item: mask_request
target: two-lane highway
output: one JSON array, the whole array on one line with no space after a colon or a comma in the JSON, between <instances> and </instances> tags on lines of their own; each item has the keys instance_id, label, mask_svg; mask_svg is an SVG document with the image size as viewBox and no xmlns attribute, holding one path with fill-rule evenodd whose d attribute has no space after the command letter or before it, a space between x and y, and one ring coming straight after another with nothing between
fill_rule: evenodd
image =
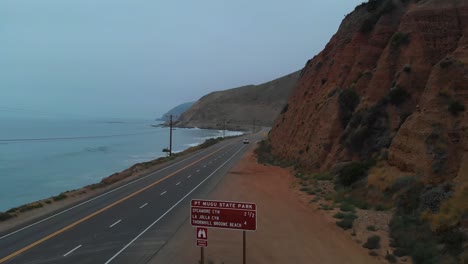
<instances>
[{"instance_id":1,"label":"two-lane highway","mask_svg":"<svg viewBox=\"0 0 468 264\"><path fill-rule=\"evenodd\" d=\"M199 198L207 192L205 185L212 188L227 171L248 149L241 139L226 140L226 141L192 155L162 169L111 190L105 193L26 226L5 234L0 234L0 263L128 263L129 259L134 263L143 263L161 247L178 226L179 222L187 218L189 212L177 213L177 210L186 207L192 198ZM250 136L251 143L259 136Z\"/></svg>"}]
</instances>

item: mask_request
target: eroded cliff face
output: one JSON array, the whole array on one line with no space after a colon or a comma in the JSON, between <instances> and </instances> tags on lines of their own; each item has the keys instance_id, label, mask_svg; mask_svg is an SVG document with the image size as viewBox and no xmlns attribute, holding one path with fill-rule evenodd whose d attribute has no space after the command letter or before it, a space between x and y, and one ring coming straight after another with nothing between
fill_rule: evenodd
<instances>
[{"instance_id":1,"label":"eroded cliff face","mask_svg":"<svg viewBox=\"0 0 468 264\"><path fill-rule=\"evenodd\" d=\"M436 184L448 180L460 180L467 175L466 166L468 162L468 116L464 108L468 102L468 0L431 0L421 1L381 0L363 4L345 18L339 29L322 52L307 62L285 108L276 120L270 135L273 153L283 159L295 161L308 168L319 171L329 170L337 163L350 160L374 158L380 160L379 166L386 168L373 177L389 178L409 174L417 176L423 181Z\"/></svg>"}]
</instances>

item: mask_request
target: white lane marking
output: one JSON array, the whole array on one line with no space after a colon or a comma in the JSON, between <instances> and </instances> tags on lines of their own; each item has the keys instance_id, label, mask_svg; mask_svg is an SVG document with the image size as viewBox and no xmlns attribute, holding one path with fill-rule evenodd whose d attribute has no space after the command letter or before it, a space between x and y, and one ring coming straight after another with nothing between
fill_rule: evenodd
<instances>
[{"instance_id":1,"label":"white lane marking","mask_svg":"<svg viewBox=\"0 0 468 264\"><path fill-rule=\"evenodd\" d=\"M68 256L70 254L81 247L83 245L80 245L76 247L65 254L62 256L64 257Z\"/></svg>"},{"instance_id":2,"label":"white lane marking","mask_svg":"<svg viewBox=\"0 0 468 264\"><path fill-rule=\"evenodd\" d=\"M118 220L118 221L109 226L109 228L112 228L113 227L122 221L123 220Z\"/></svg>"},{"instance_id":3,"label":"white lane marking","mask_svg":"<svg viewBox=\"0 0 468 264\"><path fill-rule=\"evenodd\" d=\"M177 185L175 186L180 185L181 182L179 182L175 184Z\"/></svg>"},{"instance_id":4,"label":"white lane marking","mask_svg":"<svg viewBox=\"0 0 468 264\"><path fill-rule=\"evenodd\" d=\"M148 205L148 203L147 203L143 204L143 205L139 207L141 209Z\"/></svg>"},{"instance_id":5,"label":"white lane marking","mask_svg":"<svg viewBox=\"0 0 468 264\"><path fill-rule=\"evenodd\" d=\"M188 175L187 178L191 178L192 175Z\"/></svg>"},{"instance_id":6,"label":"white lane marking","mask_svg":"<svg viewBox=\"0 0 468 264\"><path fill-rule=\"evenodd\" d=\"M165 191L160 194L161 196L167 193L167 191Z\"/></svg>"},{"instance_id":7,"label":"white lane marking","mask_svg":"<svg viewBox=\"0 0 468 264\"><path fill-rule=\"evenodd\" d=\"M29 225L12 232L4 235L0 237L0 240L22 231L36 225L55 217L65 213L76 208L91 202L104 196L106 196L122 188L140 181L154 175L155 174L166 170L187 160L194 157L198 156L203 153L207 152L212 149L217 148L214 146L209 148L175 163L168 166L152 173L148 175L135 180L128 183L112 190L95 197L91 199L74 206L58 213L41 220Z\"/></svg>"},{"instance_id":8,"label":"white lane marking","mask_svg":"<svg viewBox=\"0 0 468 264\"><path fill-rule=\"evenodd\" d=\"M127 248L132 244L152 227L157 223L166 215L171 211L186 198L206 181L227 163L232 159L234 158L236 154L240 152L244 147L243 145L238 151L234 153L231 157L222 164L215 170L196 186L189 192L170 208L162 215L151 224L145 229L126 245L107 261L106 260L105 264L108 264L124 251Z\"/></svg>"},{"instance_id":9,"label":"white lane marking","mask_svg":"<svg viewBox=\"0 0 468 264\"><path fill-rule=\"evenodd\" d=\"M206 168L207 166L208 165L204 165L203 168Z\"/></svg>"},{"instance_id":10,"label":"white lane marking","mask_svg":"<svg viewBox=\"0 0 468 264\"><path fill-rule=\"evenodd\" d=\"M196 172L200 172L199 168Z\"/></svg>"}]
</instances>

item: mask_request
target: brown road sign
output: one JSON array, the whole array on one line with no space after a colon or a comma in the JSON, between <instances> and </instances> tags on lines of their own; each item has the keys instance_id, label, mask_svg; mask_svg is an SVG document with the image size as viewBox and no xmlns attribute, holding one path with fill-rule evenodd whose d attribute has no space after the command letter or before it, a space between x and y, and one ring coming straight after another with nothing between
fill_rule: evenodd
<instances>
[{"instance_id":1,"label":"brown road sign","mask_svg":"<svg viewBox=\"0 0 468 264\"><path fill-rule=\"evenodd\" d=\"M256 230L257 210L256 205L252 203L248 203L228 201L200 200L191 200L191 224L194 226L217 228L221 228L252 231Z\"/></svg>"},{"instance_id":2,"label":"brown road sign","mask_svg":"<svg viewBox=\"0 0 468 264\"><path fill-rule=\"evenodd\" d=\"M207 240L205 240L197 239L197 246L200 247L207 247L208 245L208 244Z\"/></svg>"}]
</instances>

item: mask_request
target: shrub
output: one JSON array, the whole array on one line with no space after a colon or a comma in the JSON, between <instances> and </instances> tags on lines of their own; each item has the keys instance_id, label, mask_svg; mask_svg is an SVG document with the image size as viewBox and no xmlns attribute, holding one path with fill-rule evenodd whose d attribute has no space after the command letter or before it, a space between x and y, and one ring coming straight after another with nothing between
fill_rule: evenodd
<instances>
[{"instance_id":1,"label":"shrub","mask_svg":"<svg viewBox=\"0 0 468 264\"><path fill-rule=\"evenodd\" d=\"M396 201L397 209L400 212L407 214L414 214L419 207L420 203L420 196L422 191L424 187L422 183L418 182L414 182L414 183L410 185L405 187L402 191L400 191L396 197Z\"/></svg>"},{"instance_id":2,"label":"shrub","mask_svg":"<svg viewBox=\"0 0 468 264\"><path fill-rule=\"evenodd\" d=\"M32 210L43 207L43 204L41 203L34 203L30 204L24 205L18 208L19 210L19 212L24 212Z\"/></svg>"},{"instance_id":3,"label":"shrub","mask_svg":"<svg viewBox=\"0 0 468 264\"><path fill-rule=\"evenodd\" d=\"M343 203L340 207L340 210L344 212L353 212L355 211L355 207L351 204L347 203Z\"/></svg>"},{"instance_id":4,"label":"shrub","mask_svg":"<svg viewBox=\"0 0 468 264\"><path fill-rule=\"evenodd\" d=\"M386 260L390 263L397 263L397 259L394 255L389 253L388 251L385 257Z\"/></svg>"},{"instance_id":5,"label":"shrub","mask_svg":"<svg viewBox=\"0 0 468 264\"><path fill-rule=\"evenodd\" d=\"M371 256L378 256L378 253L374 251L370 251L369 254Z\"/></svg>"},{"instance_id":6,"label":"shrub","mask_svg":"<svg viewBox=\"0 0 468 264\"><path fill-rule=\"evenodd\" d=\"M373 106L368 109L362 109L354 113L351 118L348 125L341 138L340 141L346 148L352 152L360 154L361 158L367 158L371 157L371 154L378 152L383 148L385 148L389 146L391 142L391 138L388 117L386 110L385 102L382 101Z\"/></svg>"},{"instance_id":7,"label":"shrub","mask_svg":"<svg viewBox=\"0 0 468 264\"><path fill-rule=\"evenodd\" d=\"M354 220L358 217L357 216L351 213L352 214L348 214L344 215L343 219L339 221L336 222L336 225L340 227L345 230L352 228Z\"/></svg>"},{"instance_id":8,"label":"shrub","mask_svg":"<svg viewBox=\"0 0 468 264\"><path fill-rule=\"evenodd\" d=\"M323 174L318 174L314 175L314 179L319 180L328 181L333 179L332 175L328 173L321 173Z\"/></svg>"},{"instance_id":9,"label":"shrub","mask_svg":"<svg viewBox=\"0 0 468 264\"><path fill-rule=\"evenodd\" d=\"M338 99L339 107L339 115L341 123L344 129L350 120L357 106L359 105L360 99L359 95L353 90L351 89L345 89L340 92Z\"/></svg>"},{"instance_id":10,"label":"shrub","mask_svg":"<svg viewBox=\"0 0 468 264\"><path fill-rule=\"evenodd\" d=\"M403 69L404 72L409 73L410 73L412 69L411 66L412 65L406 64Z\"/></svg>"},{"instance_id":11,"label":"shrub","mask_svg":"<svg viewBox=\"0 0 468 264\"><path fill-rule=\"evenodd\" d=\"M338 88L336 88L334 89L327 94L329 95L327 95L329 98L334 96L338 90Z\"/></svg>"},{"instance_id":12,"label":"shrub","mask_svg":"<svg viewBox=\"0 0 468 264\"><path fill-rule=\"evenodd\" d=\"M430 263L437 263L438 256L437 241L430 229L428 224L421 220L418 216L406 215L399 213L395 214L390 222L390 234L397 248L394 253L398 256L409 255L411 256L415 264Z\"/></svg>"},{"instance_id":13,"label":"shrub","mask_svg":"<svg viewBox=\"0 0 468 264\"><path fill-rule=\"evenodd\" d=\"M343 219L345 216L345 214L341 212L336 213L333 217L339 219Z\"/></svg>"},{"instance_id":14,"label":"shrub","mask_svg":"<svg viewBox=\"0 0 468 264\"><path fill-rule=\"evenodd\" d=\"M400 177L395 180L390 188L390 191L393 193L399 192L399 191L408 186L410 186L416 183L417 179L415 176L403 176L401 177Z\"/></svg>"},{"instance_id":15,"label":"shrub","mask_svg":"<svg viewBox=\"0 0 468 264\"><path fill-rule=\"evenodd\" d=\"M447 68L453 64L453 59L451 58L446 58L439 63L440 68L444 69Z\"/></svg>"},{"instance_id":16,"label":"shrub","mask_svg":"<svg viewBox=\"0 0 468 264\"><path fill-rule=\"evenodd\" d=\"M410 40L409 35L410 34L402 32L398 32L394 34L391 41L391 45L395 48L397 48L403 45L405 45L409 44Z\"/></svg>"},{"instance_id":17,"label":"shrub","mask_svg":"<svg viewBox=\"0 0 468 264\"><path fill-rule=\"evenodd\" d=\"M452 195L452 186L449 184L444 184L433 188L432 188L426 191L421 195L420 202L420 211L424 211L428 210L432 212L438 212L441 202L451 197Z\"/></svg>"},{"instance_id":18,"label":"shrub","mask_svg":"<svg viewBox=\"0 0 468 264\"><path fill-rule=\"evenodd\" d=\"M458 116L461 112L465 111L465 106L460 102L456 100L451 100L448 107L449 112L454 116Z\"/></svg>"},{"instance_id":19,"label":"shrub","mask_svg":"<svg viewBox=\"0 0 468 264\"><path fill-rule=\"evenodd\" d=\"M451 229L443 232L439 234L439 242L443 243L445 246L445 248L451 255L456 256L460 255L463 251L463 247L464 243L468 240L467 236L457 228L453 228Z\"/></svg>"},{"instance_id":20,"label":"shrub","mask_svg":"<svg viewBox=\"0 0 468 264\"><path fill-rule=\"evenodd\" d=\"M376 231L377 230L375 226L373 225L369 225L368 227L367 225L367 230L372 231Z\"/></svg>"},{"instance_id":21,"label":"shrub","mask_svg":"<svg viewBox=\"0 0 468 264\"><path fill-rule=\"evenodd\" d=\"M377 204L374 208L375 211L385 211L389 209L390 208L388 208L382 204Z\"/></svg>"},{"instance_id":22,"label":"shrub","mask_svg":"<svg viewBox=\"0 0 468 264\"><path fill-rule=\"evenodd\" d=\"M372 249L376 249L380 248L380 236L375 235L368 238L366 243L363 244L364 249L365 248Z\"/></svg>"},{"instance_id":23,"label":"shrub","mask_svg":"<svg viewBox=\"0 0 468 264\"><path fill-rule=\"evenodd\" d=\"M287 112L288 110L288 106L290 105L286 104L281 111L280 115L281 114L283 114Z\"/></svg>"},{"instance_id":24,"label":"shrub","mask_svg":"<svg viewBox=\"0 0 468 264\"><path fill-rule=\"evenodd\" d=\"M55 201L58 201L63 200L67 198L67 195L63 193L59 194L58 196L54 196L52 199Z\"/></svg>"},{"instance_id":25,"label":"shrub","mask_svg":"<svg viewBox=\"0 0 468 264\"><path fill-rule=\"evenodd\" d=\"M0 222L3 221L5 221L13 217L13 216L8 213L0 212Z\"/></svg>"},{"instance_id":26,"label":"shrub","mask_svg":"<svg viewBox=\"0 0 468 264\"><path fill-rule=\"evenodd\" d=\"M349 186L356 182L357 181L367 176L367 172L369 168L367 164L360 162L353 162L345 166L339 171L337 179L338 179L338 183L344 186Z\"/></svg>"},{"instance_id":27,"label":"shrub","mask_svg":"<svg viewBox=\"0 0 468 264\"><path fill-rule=\"evenodd\" d=\"M360 32L364 34L366 34L370 32L374 29L375 24L377 23L380 18L380 16L376 15L371 15L370 17L365 20L364 21L360 28Z\"/></svg>"},{"instance_id":28,"label":"shrub","mask_svg":"<svg viewBox=\"0 0 468 264\"><path fill-rule=\"evenodd\" d=\"M398 86L390 89L389 93L387 94L387 98L390 103L396 106L398 106L404 103L410 96L406 91L406 90Z\"/></svg>"}]
</instances>

